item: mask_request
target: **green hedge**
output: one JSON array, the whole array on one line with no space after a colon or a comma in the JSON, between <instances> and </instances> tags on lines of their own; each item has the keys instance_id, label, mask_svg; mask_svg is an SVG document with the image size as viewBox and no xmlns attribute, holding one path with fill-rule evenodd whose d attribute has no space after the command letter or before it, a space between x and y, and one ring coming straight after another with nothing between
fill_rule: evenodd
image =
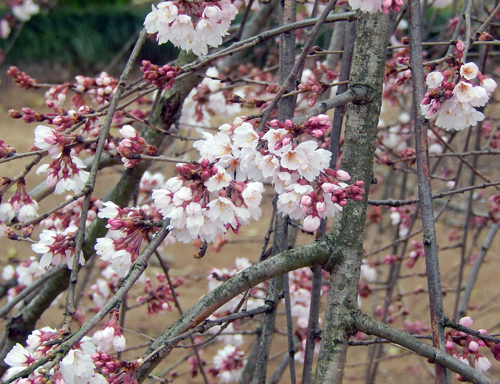
<instances>
[{"instance_id":1,"label":"green hedge","mask_svg":"<svg viewBox=\"0 0 500 384\"><path fill-rule=\"evenodd\" d=\"M68 66L76 71L99 71L104 69L110 61L114 59L117 54L132 36L137 35L141 28L146 14L151 9L147 8L130 11L121 11L123 7L89 8L60 7L46 14L39 14L35 16L25 24L14 46L6 58L6 64L20 66L24 64L51 63L56 63ZM171 45L167 44L160 46L153 42L148 42L143 49L142 58L146 58L154 63L163 64L176 56L176 51ZM65 3L72 3L72 0L66 0ZM7 42L3 41L3 48ZM124 58L128 57L127 53Z\"/></svg>"}]
</instances>

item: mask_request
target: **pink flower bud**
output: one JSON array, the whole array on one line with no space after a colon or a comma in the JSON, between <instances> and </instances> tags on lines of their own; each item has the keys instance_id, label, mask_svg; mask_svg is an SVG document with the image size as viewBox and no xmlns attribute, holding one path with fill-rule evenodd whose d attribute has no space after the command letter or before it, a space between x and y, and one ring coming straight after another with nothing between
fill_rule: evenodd
<instances>
[{"instance_id":1,"label":"pink flower bud","mask_svg":"<svg viewBox=\"0 0 500 384\"><path fill-rule=\"evenodd\" d=\"M479 346L477 342L475 341L471 341L469 344L469 350L473 352L476 352L477 351Z\"/></svg>"},{"instance_id":2,"label":"pink flower bud","mask_svg":"<svg viewBox=\"0 0 500 384\"><path fill-rule=\"evenodd\" d=\"M301 205L306 206L306 207L310 205L311 205L312 201L311 197L308 195L306 195L301 198Z\"/></svg>"},{"instance_id":3,"label":"pink flower bud","mask_svg":"<svg viewBox=\"0 0 500 384\"><path fill-rule=\"evenodd\" d=\"M470 327L473 323L473 319L472 321L471 317L467 316L468 317L464 317L459 320L459 324L465 327Z\"/></svg>"},{"instance_id":4,"label":"pink flower bud","mask_svg":"<svg viewBox=\"0 0 500 384\"><path fill-rule=\"evenodd\" d=\"M320 219L318 218L320 217L308 215L304 220L303 225L304 230L309 231L307 232L312 232L318 229L320 224Z\"/></svg>"},{"instance_id":5,"label":"pink flower bud","mask_svg":"<svg viewBox=\"0 0 500 384\"><path fill-rule=\"evenodd\" d=\"M351 179L351 177L348 172L342 170L338 170L336 173L336 178L341 181L347 181Z\"/></svg>"}]
</instances>

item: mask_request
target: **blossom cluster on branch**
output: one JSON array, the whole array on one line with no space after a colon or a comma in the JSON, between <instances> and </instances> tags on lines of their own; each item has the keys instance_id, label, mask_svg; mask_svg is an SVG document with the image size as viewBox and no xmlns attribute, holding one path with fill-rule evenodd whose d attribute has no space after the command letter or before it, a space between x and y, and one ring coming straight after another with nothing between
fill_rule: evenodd
<instances>
[{"instance_id":1,"label":"blossom cluster on branch","mask_svg":"<svg viewBox=\"0 0 500 384\"><path fill-rule=\"evenodd\" d=\"M157 42L161 44L171 41L175 45L187 51L191 50L195 55L206 55L209 47L216 47L222 44L222 38L228 34L227 31L231 22L235 17L237 13L237 8L228 0L211 1L203 2L181 0L172 2L168 1L160 2L157 7L152 4L152 12L147 15L144 24L147 32L151 34L157 34Z\"/></svg>"},{"instance_id":2,"label":"blossom cluster on branch","mask_svg":"<svg viewBox=\"0 0 500 384\"><path fill-rule=\"evenodd\" d=\"M429 89L422 100L421 109L426 118L432 118L437 116L435 124L440 127L449 130L461 130L470 126L476 125L478 121L482 121L485 117L483 113L477 110L476 107L484 107L488 101L490 96L495 90L497 86L496 82L492 79L481 74L476 64L472 62L464 64L460 62L455 66L448 67L443 70L435 71L429 73L426 78L426 83ZM457 50L463 49L463 44L457 44ZM477 81L479 85L474 85L473 81Z\"/></svg>"}]
</instances>

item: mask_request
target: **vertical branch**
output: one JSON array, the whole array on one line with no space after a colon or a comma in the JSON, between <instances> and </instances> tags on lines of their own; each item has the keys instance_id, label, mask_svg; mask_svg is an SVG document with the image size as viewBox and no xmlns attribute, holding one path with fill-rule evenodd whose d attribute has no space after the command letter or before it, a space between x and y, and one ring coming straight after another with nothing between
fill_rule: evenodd
<instances>
[{"instance_id":1,"label":"vertical branch","mask_svg":"<svg viewBox=\"0 0 500 384\"><path fill-rule=\"evenodd\" d=\"M481 266L494 238L500 227L500 221L494 224L493 224L487 236L482 245L466 283L465 290L462 297L458 311L458 318L462 317L466 315L467 309L468 301Z\"/></svg>"},{"instance_id":2,"label":"vertical branch","mask_svg":"<svg viewBox=\"0 0 500 384\"><path fill-rule=\"evenodd\" d=\"M308 334L307 334L303 369L302 384L309 384L312 379L312 368L316 339L319 333L319 309L322 285L322 266L317 266L313 268L313 276L308 324ZM332 35L329 50L335 50L332 46L338 43L337 39L344 42L344 51L342 57L342 64L339 79L339 81L345 81L349 79L355 36L356 22L351 22L346 26L344 22L342 26L337 24ZM334 114L329 149L332 154L330 162L330 168L335 169L337 165L340 138L346 106L343 105L335 109ZM326 229L326 219L322 219L320 229L317 234L318 238L324 236ZM347 91L347 84L343 84L338 87L337 94L341 94ZM340 29L346 35L344 40L338 35Z\"/></svg>"},{"instance_id":3,"label":"vertical branch","mask_svg":"<svg viewBox=\"0 0 500 384\"><path fill-rule=\"evenodd\" d=\"M381 12L362 16L357 25L350 80L350 88L360 88L367 91L367 98L362 102L348 104L342 162L342 169L350 173L353 180L364 180L366 194L361 202L350 201L336 220L330 236L335 247L330 260L324 267L331 272L330 284L319 358L314 383L318 384L329 383L341 383L344 373L346 354L350 334L354 331L351 314L355 311L360 271L363 255L363 240L369 187L373 177L373 161L377 127L380 111L382 91L382 83L388 37L388 16Z\"/></svg>"},{"instance_id":4,"label":"vertical branch","mask_svg":"<svg viewBox=\"0 0 500 384\"><path fill-rule=\"evenodd\" d=\"M342 58L342 64L339 76L339 83L349 79L356 32L356 21L348 23L348 24L344 29L345 33L344 50ZM339 145L343 121L346 108L345 104L335 108L334 112L331 137L329 147L329 149L332 154L330 162L330 168L334 169L336 168L339 149ZM347 84L342 84L338 86L336 94L339 95L347 91ZM332 40L334 37L332 34Z\"/></svg>"},{"instance_id":5,"label":"vertical branch","mask_svg":"<svg viewBox=\"0 0 500 384\"><path fill-rule=\"evenodd\" d=\"M420 30L420 0L409 0L409 7L410 64L412 75L413 99L413 105L415 120L414 133L415 131L419 199L420 197L423 234L423 242L426 262L433 343L435 347L444 351L444 328L443 324L444 312L442 298L436 237L430 180L430 173L428 157L427 128L427 121L423 117L420 111L420 104L424 94L424 79L422 59L422 50ZM441 364L435 364L436 382L441 384L448 383L449 379L446 369Z\"/></svg>"},{"instance_id":6,"label":"vertical branch","mask_svg":"<svg viewBox=\"0 0 500 384\"><path fill-rule=\"evenodd\" d=\"M295 83L307 56L321 27L325 23L326 18L336 5L337 0L330 0L326 6L323 12L314 26L310 31L308 38L298 59L292 69L287 75L285 81L281 84L282 86L271 102L269 104L263 111L261 120L259 124L258 131L261 131L270 114L291 85Z\"/></svg>"},{"instance_id":7,"label":"vertical branch","mask_svg":"<svg viewBox=\"0 0 500 384\"><path fill-rule=\"evenodd\" d=\"M258 358L254 377L252 383L257 384L266 383L267 365L271 343L274 334L276 311L276 305L274 310L263 315L261 341L261 349ZM281 85L285 84L289 74L293 70L295 63L295 56L296 44L295 31L290 31L280 35L280 47L279 80ZM288 275L273 278L269 286L270 290L266 299L277 303L279 299L279 293L282 288L285 295L285 301L287 316L288 342L289 354L294 354L294 345L290 312L291 308L290 303ZM275 255L288 249L288 216L275 213L275 221L272 254ZM296 0L281 0L280 5L280 26L286 25L296 21ZM282 121L293 117L295 108L296 98L293 97L280 100L278 119ZM293 357L289 361L290 372L292 383L295 383L295 367ZM295 84L289 83L285 86L287 91L295 90ZM276 203L273 208L276 212Z\"/></svg>"},{"instance_id":8,"label":"vertical branch","mask_svg":"<svg viewBox=\"0 0 500 384\"><path fill-rule=\"evenodd\" d=\"M305 353L303 367L302 384L309 384L312 379L312 369L315 345L320 330L319 327L319 309L321 295L322 281L322 266L315 266L313 269L311 296L311 300L309 312L308 327L308 331L306 341Z\"/></svg>"}]
</instances>

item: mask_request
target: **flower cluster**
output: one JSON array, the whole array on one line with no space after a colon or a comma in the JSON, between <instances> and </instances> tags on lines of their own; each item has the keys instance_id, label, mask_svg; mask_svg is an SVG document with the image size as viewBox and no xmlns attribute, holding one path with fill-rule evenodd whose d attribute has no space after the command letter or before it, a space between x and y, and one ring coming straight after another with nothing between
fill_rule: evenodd
<instances>
[{"instance_id":1,"label":"flower cluster","mask_svg":"<svg viewBox=\"0 0 500 384\"><path fill-rule=\"evenodd\" d=\"M113 270L119 277L123 278L128 272L132 264L139 255L141 245L146 236L151 230L156 228L146 224L152 218L143 209L126 207L122 209L112 202L105 202L104 207L98 214L98 218L107 218L108 222L107 227L110 231L108 237L98 238L95 247L96 252L101 258L101 259L110 263Z\"/></svg>"},{"instance_id":2,"label":"flower cluster","mask_svg":"<svg viewBox=\"0 0 500 384\"><path fill-rule=\"evenodd\" d=\"M479 352L479 347L487 347L491 350L496 360L500 360L500 349L499 344L495 344L490 341L456 330L452 330L445 333L445 342L446 352L469 366L469 355L471 355L474 361L476 370L483 372L491 368L492 364L488 359ZM460 318L459 324L468 328L473 324L473 320L469 317ZM456 349L456 345L462 347L462 353L459 355ZM487 331L479 328L478 332L487 336ZM459 381L466 381L460 375L457 377Z\"/></svg>"},{"instance_id":3,"label":"flower cluster","mask_svg":"<svg viewBox=\"0 0 500 384\"><path fill-rule=\"evenodd\" d=\"M40 235L40 239L38 243L31 246L32 250L37 253L43 254L40 260L40 267L45 268L49 267L49 265L57 266L63 263L67 264L68 268L72 268L75 246L75 239L78 228L75 226L71 225L62 232L59 233L53 230L43 230ZM85 261L82 252L80 255L79 264L83 265Z\"/></svg>"},{"instance_id":4,"label":"flower cluster","mask_svg":"<svg viewBox=\"0 0 500 384\"><path fill-rule=\"evenodd\" d=\"M181 68L171 66L167 64L160 67L146 60L142 60L142 65L144 66L139 69L143 72L143 79L159 88L167 90L171 89L175 82L175 78L181 73Z\"/></svg>"},{"instance_id":5,"label":"flower cluster","mask_svg":"<svg viewBox=\"0 0 500 384\"><path fill-rule=\"evenodd\" d=\"M91 285L88 294L95 305L91 309L97 312L107 303L109 298L114 294L121 284L121 280L113 270L109 264L108 266L101 271L101 276L105 277L96 279L95 284Z\"/></svg>"},{"instance_id":6,"label":"flower cluster","mask_svg":"<svg viewBox=\"0 0 500 384\"><path fill-rule=\"evenodd\" d=\"M148 296L140 296L136 298L137 303L147 302L147 311L149 315L162 313L166 310L172 310L172 307L170 303L174 301L173 294L168 283L165 274L156 273L156 278L159 283L156 287L152 286L151 279L147 278L144 285L144 291ZM184 283L184 278L176 278L172 283L173 288L176 288Z\"/></svg>"},{"instance_id":7,"label":"flower cluster","mask_svg":"<svg viewBox=\"0 0 500 384\"><path fill-rule=\"evenodd\" d=\"M213 359L213 367L208 370L208 371L214 378L217 377L218 381L222 383L228 383L237 381L241 375L246 362L244 358L244 353L238 346L230 345L226 345L223 349L219 349L216 356Z\"/></svg>"},{"instance_id":8,"label":"flower cluster","mask_svg":"<svg viewBox=\"0 0 500 384\"><path fill-rule=\"evenodd\" d=\"M25 222L34 219L37 215L38 208L38 203L27 193L25 179L20 179L17 184L17 188L15 194L5 203L0 204L0 222L10 223L15 216L17 215L19 222Z\"/></svg>"},{"instance_id":9,"label":"flower cluster","mask_svg":"<svg viewBox=\"0 0 500 384\"><path fill-rule=\"evenodd\" d=\"M38 125L35 129L35 146L40 149L48 151L52 158L57 158L67 145L74 143L78 141L82 141L83 139L74 134L65 134L57 132L56 130L46 126L42 125Z\"/></svg>"},{"instance_id":10,"label":"flower cluster","mask_svg":"<svg viewBox=\"0 0 500 384\"><path fill-rule=\"evenodd\" d=\"M449 130L461 130L470 126L476 125L478 121L482 121L485 117L483 113L475 109L475 107L483 107L489 99L489 95L495 90L497 85L494 80L481 74L476 64L471 62L465 64L459 63L458 66L442 71L434 71L429 73L426 78L426 83L429 89L424 96L421 105L422 112L427 119L437 116L435 123L437 126ZM459 42L457 45L457 50L463 49L463 43ZM477 79L479 84L474 86L473 81ZM456 78L460 78L457 84L455 81Z\"/></svg>"},{"instance_id":11,"label":"flower cluster","mask_svg":"<svg viewBox=\"0 0 500 384\"><path fill-rule=\"evenodd\" d=\"M118 312L113 310L110 315L110 319L107 321L102 329L94 333L92 338L92 342L97 346L98 351L108 352L113 348L118 352L124 351L126 346L126 342L125 338L121 333L120 326L118 320Z\"/></svg>"},{"instance_id":12,"label":"flower cluster","mask_svg":"<svg viewBox=\"0 0 500 384\"><path fill-rule=\"evenodd\" d=\"M82 76L75 76L76 83L73 87L77 93L72 98L72 104L76 106L81 106L85 104L83 97L84 94L90 95L93 102L99 105L105 104L109 100L111 99L119 81L103 71L97 78L93 78Z\"/></svg>"},{"instance_id":13,"label":"flower cluster","mask_svg":"<svg viewBox=\"0 0 500 384\"><path fill-rule=\"evenodd\" d=\"M176 46L187 51L191 50L198 56L207 54L208 46L212 47L216 47L222 44L222 37L228 35L227 31L231 22L237 13L237 8L232 4L230 0L225 0L213 1L201 2L177 1L173 2L167 1L160 2L157 8L152 4L152 12L148 14L144 22L145 27L147 32L151 34L157 33L157 40L160 45L170 41Z\"/></svg>"},{"instance_id":14,"label":"flower cluster","mask_svg":"<svg viewBox=\"0 0 500 384\"><path fill-rule=\"evenodd\" d=\"M48 187L55 187L54 194L60 194L69 189L75 193L81 192L89 176L89 172L82 170L86 168L86 167L82 160L75 156L72 156L70 149L64 149L55 159L52 163L43 165L38 168L36 173L39 174L44 172L47 173L47 178L46 183Z\"/></svg>"},{"instance_id":15,"label":"flower cluster","mask_svg":"<svg viewBox=\"0 0 500 384\"><path fill-rule=\"evenodd\" d=\"M135 167L141 160L137 155L144 154L152 156L158 156L157 148L147 144L143 138L139 136L136 130L130 125L124 125L120 130L120 134L125 138L120 143L117 149L122 156L122 161L127 169Z\"/></svg>"},{"instance_id":16,"label":"flower cluster","mask_svg":"<svg viewBox=\"0 0 500 384\"><path fill-rule=\"evenodd\" d=\"M218 235L226 233L229 228L236 231L251 218L258 219L261 215L260 204L264 188L260 180L270 180L279 196L277 209L295 219L304 219L304 230L313 231L319 227L320 218L331 217L347 203L347 199L361 200L363 192L363 182L359 181L350 186L341 182L351 179L347 172L328 169L331 153L318 147L316 141L306 141L296 145L293 139L306 131L314 133L324 132L331 125L321 115L310 119L302 126L294 125L290 120L283 123L274 120L269 123L271 128L265 133L257 133L252 123L237 117L233 125L223 124L216 135L203 133L205 139L193 144L202 156L198 164L177 165L178 176L167 181L164 189L155 190L152 195L156 206L165 218L169 218L173 235L181 241L188 242L194 239L210 242L215 241Z\"/></svg>"},{"instance_id":17,"label":"flower cluster","mask_svg":"<svg viewBox=\"0 0 500 384\"><path fill-rule=\"evenodd\" d=\"M89 337L83 337L83 339L75 345L61 361L61 362L48 373L54 378L54 382L79 383L103 384L107 382L104 377L95 372L96 367L91 356L95 353L96 349ZM26 341L26 348L17 343L7 355L4 362L11 367L7 370L6 376L2 379L7 379L22 371L43 357L52 355L54 351L59 346L54 341L63 337L65 333L46 327L39 330L35 330ZM43 365L31 373L29 377L20 381L25 384L31 384L45 382Z\"/></svg>"}]
</instances>

